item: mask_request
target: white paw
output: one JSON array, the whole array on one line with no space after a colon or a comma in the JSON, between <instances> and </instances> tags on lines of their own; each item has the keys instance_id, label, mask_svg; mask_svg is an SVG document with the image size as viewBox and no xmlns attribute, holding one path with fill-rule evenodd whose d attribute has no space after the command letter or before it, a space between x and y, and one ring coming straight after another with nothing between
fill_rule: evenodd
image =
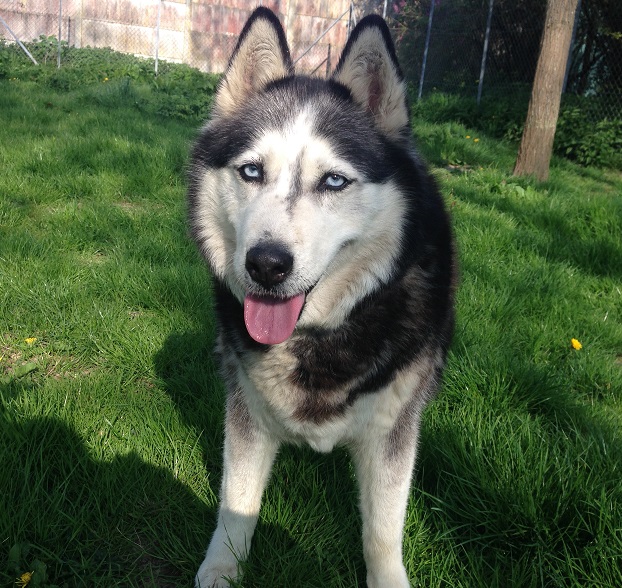
<instances>
[{"instance_id":1,"label":"white paw","mask_svg":"<svg viewBox=\"0 0 622 588\"><path fill-rule=\"evenodd\" d=\"M230 581L238 578L238 569L237 562L234 560L233 564L229 563L219 563L210 561L206 558L200 567L195 578L195 588L229 588L231 585Z\"/></svg>"},{"instance_id":2,"label":"white paw","mask_svg":"<svg viewBox=\"0 0 622 588\"><path fill-rule=\"evenodd\" d=\"M368 568L367 583L368 588L411 588L406 571L401 562L390 565L385 564L378 566L373 569Z\"/></svg>"}]
</instances>

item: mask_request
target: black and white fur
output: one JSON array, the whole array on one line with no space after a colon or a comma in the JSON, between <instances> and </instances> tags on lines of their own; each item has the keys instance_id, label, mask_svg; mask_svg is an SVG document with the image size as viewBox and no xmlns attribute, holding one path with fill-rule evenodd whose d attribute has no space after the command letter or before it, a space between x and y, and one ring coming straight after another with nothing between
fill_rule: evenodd
<instances>
[{"instance_id":1,"label":"black and white fur","mask_svg":"<svg viewBox=\"0 0 622 588\"><path fill-rule=\"evenodd\" d=\"M453 328L454 263L451 232L445 208L434 183L412 150L405 86L386 24L380 17L368 16L355 28L329 81L294 75L286 39L276 15L258 7L245 26L215 98L211 120L204 127L192 154L189 194L189 216L192 233L213 274L219 332L218 345L227 392L223 475L218 523L195 581L200 588L229 586L226 578L238 578L238 561L246 557L257 520L263 491L281 443L305 443L320 452L329 452L337 445L349 448L359 481L367 580L369 588L408 587L409 581L402 559L402 534L422 410L437 390ZM245 323L245 300L250 296L262 302L305 300L292 333L283 342L264 344L251 337Z\"/></svg>"}]
</instances>

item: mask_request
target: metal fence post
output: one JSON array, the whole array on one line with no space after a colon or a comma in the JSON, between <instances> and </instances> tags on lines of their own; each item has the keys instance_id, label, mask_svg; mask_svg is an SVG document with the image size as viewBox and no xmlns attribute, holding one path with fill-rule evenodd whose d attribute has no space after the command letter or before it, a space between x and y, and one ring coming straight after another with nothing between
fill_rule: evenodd
<instances>
[{"instance_id":1,"label":"metal fence post","mask_svg":"<svg viewBox=\"0 0 622 588\"><path fill-rule=\"evenodd\" d=\"M298 57L293 63L295 65L316 45L317 45L322 38L337 24L341 21L341 20L347 13L352 11L352 3L349 9L344 12L341 16L334 20L332 24L326 28L304 52L300 55Z\"/></svg>"},{"instance_id":2,"label":"metal fence post","mask_svg":"<svg viewBox=\"0 0 622 588\"><path fill-rule=\"evenodd\" d=\"M331 44L328 44L327 54L326 63L326 73L325 77L327 78L330 76L331 66Z\"/></svg>"},{"instance_id":3,"label":"metal fence post","mask_svg":"<svg viewBox=\"0 0 622 588\"><path fill-rule=\"evenodd\" d=\"M38 63L36 60L11 29L4 19L0 15L0 21L11 35L22 50L30 59L36 66Z\"/></svg>"},{"instance_id":4,"label":"metal fence post","mask_svg":"<svg viewBox=\"0 0 622 588\"><path fill-rule=\"evenodd\" d=\"M59 0L59 4L58 27L58 40L57 38L58 45L57 64L57 68L60 69L61 63L61 49L62 27L62 0Z\"/></svg>"},{"instance_id":5,"label":"metal fence post","mask_svg":"<svg viewBox=\"0 0 622 588\"><path fill-rule=\"evenodd\" d=\"M352 29L353 11L353 4L351 1L349 8L348 26L347 29L347 37L349 38Z\"/></svg>"},{"instance_id":6,"label":"metal fence post","mask_svg":"<svg viewBox=\"0 0 622 588\"><path fill-rule=\"evenodd\" d=\"M155 70L155 74L157 77L158 73L159 51L159 38L160 30L161 12L162 0L158 0L157 20L155 34L155 62L154 66Z\"/></svg>"},{"instance_id":7,"label":"metal fence post","mask_svg":"<svg viewBox=\"0 0 622 588\"><path fill-rule=\"evenodd\" d=\"M578 0L578 4L575 15L575 20L571 40L565 75L562 90L562 94L566 93L567 84L572 64L572 52L574 47L576 36L577 29L579 24L581 12L581 0Z\"/></svg>"},{"instance_id":8,"label":"metal fence post","mask_svg":"<svg viewBox=\"0 0 622 588\"><path fill-rule=\"evenodd\" d=\"M436 0L432 0L431 3L429 18L426 36L424 52L421 73L418 92L418 101L421 100L426 66L427 62L427 58L430 40L432 23L433 22L434 8Z\"/></svg>"},{"instance_id":9,"label":"metal fence post","mask_svg":"<svg viewBox=\"0 0 622 588\"><path fill-rule=\"evenodd\" d=\"M485 37L483 49L479 80L478 82L477 103L478 107L480 103L483 86L483 79L484 79L486 63L488 46L491 27L491 22L493 11L493 4L494 0L489 0L489 8L486 27Z\"/></svg>"}]
</instances>

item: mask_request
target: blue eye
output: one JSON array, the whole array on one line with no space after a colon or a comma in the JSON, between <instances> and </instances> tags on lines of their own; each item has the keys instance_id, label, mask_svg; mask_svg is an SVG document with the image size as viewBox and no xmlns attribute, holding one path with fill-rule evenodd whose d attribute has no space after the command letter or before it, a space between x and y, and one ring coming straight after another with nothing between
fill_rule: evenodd
<instances>
[{"instance_id":1,"label":"blue eye","mask_svg":"<svg viewBox=\"0 0 622 588\"><path fill-rule=\"evenodd\" d=\"M319 187L320 189L336 191L340 191L349 185L352 182L342 175L334 173L329 173L324 176L320 182Z\"/></svg>"},{"instance_id":2,"label":"blue eye","mask_svg":"<svg viewBox=\"0 0 622 588\"><path fill-rule=\"evenodd\" d=\"M243 180L250 182L261 182L263 179L263 168L258 164L251 163L241 166L238 170Z\"/></svg>"}]
</instances>

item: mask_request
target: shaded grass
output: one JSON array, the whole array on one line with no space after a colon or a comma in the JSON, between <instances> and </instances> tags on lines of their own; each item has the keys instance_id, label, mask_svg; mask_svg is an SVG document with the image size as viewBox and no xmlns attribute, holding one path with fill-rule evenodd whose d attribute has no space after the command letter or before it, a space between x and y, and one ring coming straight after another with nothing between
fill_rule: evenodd
<instances>
[{"instance_id":1,"label":"shaded grass","mask_svg":"<svg viewBox=\"0 0 622 588\"><path fill-rule=\"evenodd\" d=\"M119 81L61 93L39 82L0 80L0 472L0 585L11 586L18 574L36 569L33 584L44 586L189 586L213 527L221 469L223 392L211 354L213 333L211 293L206 271L186 236L183 201L185 156L199 121L155 116L140 106L150 101L149 88ZM405 538L406 565L416 586L622 586L619 555L622 549L621 440L622 274L622 178L618 172L579 168L556 159L549 183L512 178L513 148L455 124L415 123L424 155L434 164L454 220L462 266L457 332L441 396L426 413ZM277 463L245 572L244 586L364 586L364 571L354 475L343 451L322 457L305 450L286 448ZM583 342L580 352L569 347L572 336Z\"/></svg>"}]
</instances>

